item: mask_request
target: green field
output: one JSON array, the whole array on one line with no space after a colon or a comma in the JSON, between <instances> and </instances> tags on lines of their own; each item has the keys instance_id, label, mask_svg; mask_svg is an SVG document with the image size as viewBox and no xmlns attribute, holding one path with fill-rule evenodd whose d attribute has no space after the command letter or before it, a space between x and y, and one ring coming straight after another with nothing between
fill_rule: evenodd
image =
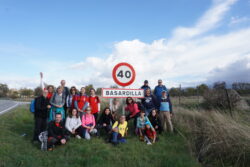
<instances>
[{"instance_id":1,"label":"green field","mask_svg":"<svg viewBox=\"0 0 250 167\"><path fill-rule=\"evenodd\" d=\"M141 142L133 135L131 131L128 137L128 143L115 147L105 142L103 138L94 138L90 141L76 139L72 139L67 145L57 147L53 152L44 152L40 151L39 145L35 145L31 143L33 132L33 116L29 111L27 106L23 106L5 114L0 117L0 127L1 131L0 136L0 167L14 167L21 166L25 167L54 166L61 166L59 167L68 166L76 167L89 166L95 166L110 167L115 166L124 167L122 166L130 167L134 166L141 167L155 167L159 166L168 167L197 167L201 166L191 154L192 154L187 144L187 142L184 138L177 134L165 134L160 136L159 142L154 145L149 146L145 143ZM27 134L24 137L23 134Z\"/></svg>"}]
</instances>

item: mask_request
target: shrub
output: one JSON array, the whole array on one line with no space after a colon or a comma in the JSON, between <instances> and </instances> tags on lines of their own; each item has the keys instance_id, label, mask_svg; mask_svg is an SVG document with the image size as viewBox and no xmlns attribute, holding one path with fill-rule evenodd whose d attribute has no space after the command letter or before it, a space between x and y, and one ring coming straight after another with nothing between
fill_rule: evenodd
<instances>
[{"instance_id":1,"label":"shrub","mask_svg":"<svg viewBox=\"0 0 250 167\"><path fill-rule=\"evenodd\" d=\"M210 89L205 92L203 96L205 105L206 106L211 109L212 108L230 109L234 109L236 108L238 103L241 99L240 95L234 90L230 89Z\"/></svg>"}]
</instances>

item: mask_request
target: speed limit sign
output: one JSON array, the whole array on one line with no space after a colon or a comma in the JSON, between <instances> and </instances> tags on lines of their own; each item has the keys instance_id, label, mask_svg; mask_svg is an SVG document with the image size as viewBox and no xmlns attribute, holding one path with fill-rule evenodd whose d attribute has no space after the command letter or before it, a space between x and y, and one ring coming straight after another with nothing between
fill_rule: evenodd
<instances>
[{"instance_id":1,"label":"speed limit sign","mask_svg":"<svg viewBox=\"0 0 250 167\"><path fill-rule=\"evenodd\" d=\"M116 65L113 69L112 73L114 81L119 85L124 87L127 86L131 85L134 82L136 74L134 69L130 64L126 63L120 63Z\"/></svg>"}]
</instances>

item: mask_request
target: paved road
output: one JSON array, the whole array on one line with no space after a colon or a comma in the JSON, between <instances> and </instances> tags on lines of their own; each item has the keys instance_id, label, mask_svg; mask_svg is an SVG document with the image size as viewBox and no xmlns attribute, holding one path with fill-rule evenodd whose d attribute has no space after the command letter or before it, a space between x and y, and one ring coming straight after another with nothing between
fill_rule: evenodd
<instances>
[{"instance_id":1,"label":"paved road","mask_svg":"<svg viewBox=\"0 0 250 167\"><path fill-rule=\"evenodd\" d=\"M15 108L20 105L27 104L29 104L29 102L20 102L9 100L0 100L0 115L1 115Z\"/></svg>"}]
</instances>

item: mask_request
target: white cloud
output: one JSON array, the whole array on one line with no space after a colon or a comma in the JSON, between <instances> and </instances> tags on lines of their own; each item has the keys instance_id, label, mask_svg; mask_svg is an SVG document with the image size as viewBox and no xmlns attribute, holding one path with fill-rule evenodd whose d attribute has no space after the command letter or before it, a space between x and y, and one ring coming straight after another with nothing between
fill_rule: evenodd
<instances>
[{"instance_id":1,"label":"white cloud","mask_svg":"<svg viewBox=\"0 0 250 167\"><path fill-rule=\"evenodd\" d=\"M197 22L193 27L181 27L177 28L174 32L174 41L177 40L178 42L184 39L194 37L201 34L209 31L217 27L220 22L225 14L230 8L237 0L214 0L212 7L205 12L205 13Z\"/></svg>"},{"instance_id":2,"label":"white cloud","mask_svg":"<svg viewBox=\"0 0 250 167\"><path fill-rule=\"evenodd\" d=\"M156 40L151 43L146 43L136 39L130 41L126 40L114 43L112 53L105 57L88 57L81 62L68 64L61 62L52 62L49 64L44 64L45 73L45 77L48 83L57 84L63 78L67 80L69 85L75 85L79 87L85 85L92 83L96 87L108 87L114 84L111 74L113 67L120 62L127 62L133 65L136 71L137 75L135 83L130 86L135 88L141 86L144 80L148 79L152 88L157 82L160 77L168 87L177 86L181 83L184 86L188 86L194 83L206 82L208 78L217 73L213 73L214 69L223 69L232 70L232 68L226 68L231 64L243 59L249 64L248 56L250 52L249 42L250 36L250 27L246 27L235 31L219 35L214 35L210 32L219 26L226 13L237 0L214 0L211 8L200 17L193 27L179 27L173 30L173 36L168 39L160 39Z\"/></svg>"},{"instance_id":3,"label":"white cloud","mask_svg":"<svg viewBox=\"0 0 250 167\"><path fill-rule=\"evenodd\" d=\"M229 25L231 26L240 24L245 23L249 23L250 22L250 18L245 16L246 17L241 17L237 16L235 17L231 17L231 19Z\"/></svg>"}]
</instances>

